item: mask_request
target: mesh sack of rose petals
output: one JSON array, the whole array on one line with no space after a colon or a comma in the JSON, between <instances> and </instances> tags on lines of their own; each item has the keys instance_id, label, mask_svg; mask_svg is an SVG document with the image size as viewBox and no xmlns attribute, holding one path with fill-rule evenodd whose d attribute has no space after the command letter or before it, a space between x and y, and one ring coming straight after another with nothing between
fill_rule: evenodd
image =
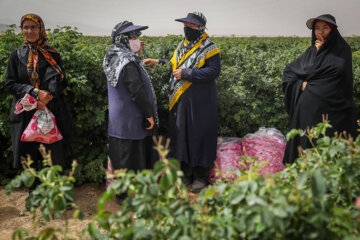
<instances>
[{"instance_id":1,"label":"mesh sack of rose petals","mask_svg":"<svg viewBox=\"0 0 360 240\"><path fill-rule=\"evenodd\" d=\"M261 167L261 171L258 173L261 175L269 174L269 173L273 174L282 171L285 167L282 162L285 150L286 144L286 139L284 135L278 130L274 128L266 128L262 127L256 132L251 134L247 134L242 140L242 145L244 153L248 156L257 158L258 160L256 161L257 165L265 162L269 162ZM247 163L249 168L253 163Z\"/></svg>"},{"instance_id":2,"label":"mesh sack of rose petals","mask_svg":"<svg viewBox=\"0 0 360 240\"><path fill-rule=\"evenodd\" d=\"M217 148L217 158L215 164L215 166L211 169L210 174L210 182L213 183L218 180L226 182L232 182L233 180L238 178L237 172L236 170L240 169L245 170L245 167L239 164L240 156L243 155L242 150L241 138L227 137L229 138L219 138Z\"/></svg>"}]
</instances>

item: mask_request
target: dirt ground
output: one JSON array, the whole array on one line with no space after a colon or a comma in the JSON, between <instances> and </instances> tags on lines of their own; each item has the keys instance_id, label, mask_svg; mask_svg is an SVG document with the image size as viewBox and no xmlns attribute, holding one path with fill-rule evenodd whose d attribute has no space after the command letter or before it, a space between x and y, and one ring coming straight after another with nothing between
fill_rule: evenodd
<instances>
[{"instance_id":1,"label":"dirt ground","mask_svg":"<svg viewBox=\"0 0 360 240\"><path fill-rule=\"evenodd\" d=\"M28 195L26 188L14 191L10 196L5 195L5 187L0 187L0 240L7 240L11 239L13 232L18 229L25 228L34 233L38 233L42 230L48 227L56 227L60 228L65 226L65 221L62 219L55 219L48 223L44 221L40 222L36 228L34 227L31 213L25 210L25 201ZM76 196L75 203L84 213L85 217L83 221L81 221L74 219L70 219L69 224L69 228L72 233L70 236L77 237L88 224L96 214L97 210L97 203L100 196L105 190L105 186L98 186L94 184L86 184L79 187L74 188L75 196ZM120 209L120 206L113 200L107 202L105 206L107 211L114 213ZM196 201L198 194L189 193L189 200L193 203ZM68 216L72 216L75 210L70 210Z\"/></svg>"}]
</instances>

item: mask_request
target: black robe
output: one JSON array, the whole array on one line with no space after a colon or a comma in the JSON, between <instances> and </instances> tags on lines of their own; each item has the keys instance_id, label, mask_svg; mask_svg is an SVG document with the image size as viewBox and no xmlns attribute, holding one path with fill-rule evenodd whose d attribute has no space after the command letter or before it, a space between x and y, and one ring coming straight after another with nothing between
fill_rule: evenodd
<instances>
[{"instance_id":1,"label":"black robe","mask_svg":"<svg viewBox=\"0 0 360 240\"><path fill-rule=\"evenodd\" d=\"M182 94L177 102L169 113L169 121L168 134L171 140L170 145L171 153L168 155L186 164L191 167L197 167L208 168L213 166L216 158L218 122L217 109L217 92L215 79L219 76L221 68L220 61L220 54L217 54L205 60L205 65L198 69L183 69L181 75L183 79L190 81L193 84Z\"/></svg>"},{"instance_id":2,"label":"black robe","mask_svg":"<svg viewBox=\"0 0 360 240\"><path fill-rule=\"evenodd\" d=\"M328 38L318 51L314 44L316 40L314 30L312 34L312 46L308 48L304 54L287 66L284 71L283 80L284 101L287 112L290 118L290 129L305 129L313 126L322 121L322 115L327 114L332 128L328 130L327 134L331 136L336 132L340 132L345 131L355 136L356 132L356 108L353 99L353 82L352 59L351 49L335 27L330 33ZM298 136L288 142L286 148L283 163L293 163L298 156L298 145L304 149L312 147L307 138ZM308 81L305 89L301 92L302 81Z\"/></svg>"},{"instance_id":3,"label":"black robe","mask_svg":"<svg viewBox=\"0 0 360 240\"><path fill-rule=\"evenodd\" d=\"M30 121L36 110L27 112L25 111L18 115L14 114L16 102L22 98L26 93L33 95L34 86L30 82L27 72L27 59L29 48L22 46L13 52L9 58L6 76L6 86L14 96L10 112L11 135L14 159L13 167L18 168L21 166L21 157L25 157L28 153L34 161L33 167L36 167L37 159L41 158L38 151L40 143L36 142L23 142L19 139ZM48 109L54 114L58 128L64 139L51 144L44 144L47 150L51 150L53 164L64 166L66 162L65 155L65 151L70 149L70 144L71 124L69 115L66 109L62 92L67 85L66 78L61 79L58 74L45 59L41 53L39 53L39 72L40 84L39 89L49 91L54 97L47 105ZM63 70L61 58L58 53L49 52L51 55Z\"/></svg>"}]
</instances>

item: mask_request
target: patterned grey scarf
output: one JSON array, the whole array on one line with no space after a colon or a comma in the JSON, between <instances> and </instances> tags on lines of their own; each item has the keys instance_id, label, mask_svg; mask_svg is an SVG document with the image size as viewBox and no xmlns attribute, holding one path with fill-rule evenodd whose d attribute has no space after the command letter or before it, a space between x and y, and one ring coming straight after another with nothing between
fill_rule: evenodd
<instances>
[{"instance_id":1,"label":"patterned grey scarf","mask_svg":"<svg viewBox=\"0 0 360 240\"><path fill-rule=\"evenodd\" d=\"M103 61L103 68L106 75L107 79L114 88L117 84L120 72L126 64L132 61L138 63L142 62L141 61L137 54L130 51L129 40L127 35L121 34L113 37L113 45L109 47ZM113 31L114 32L115 28Z\"/></svg>"},{"instance_id":2,"label":"patterned grey scarf","mask_svg":"<svg viewBox=\"0 0 360 240\"><path fill-rule=\"evenodd\" d=\"M144 68L142 64L141 60L138 55L130 50L129 39L135 36L139 36L141 32L137 31L130 32L125 34L115 35L117 29L123 25L127 23L127 20L116 25L112 31L111 38L112 36L113 45L109 47L103 61L103 68L106 75L108 81L110 82L111 86L116 87L119 77L119 75L124 66L130 62L134 62L138 64L143 70L146 74L148 76L152 93L155 105L157 102L155 92L152 84L151 79L147 72ZM155 113L155 122L159 127L159 120L157 110Z\"/></svg>"}]
</instances>

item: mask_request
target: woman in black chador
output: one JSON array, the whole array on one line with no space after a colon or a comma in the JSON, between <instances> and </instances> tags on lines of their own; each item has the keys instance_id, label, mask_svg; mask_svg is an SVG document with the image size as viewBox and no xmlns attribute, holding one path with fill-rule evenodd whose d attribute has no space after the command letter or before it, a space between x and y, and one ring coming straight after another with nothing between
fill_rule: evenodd
<instances>
[{"instance_id":1,"label":"woman in black chador","mask_svg":"<svg viewBox=\"0 0 360 240\"><path fill-rule=\"evenodd\" d=\"M329 135L345 131L353 136L356 134L356 108L353 99L353 83L352 56L350 47L342 37L338 31L335 18L332 15L326 14L318 17L309 19L306 24L309 29L312 29L312 45L307 49L305 53L286 67L284 71L283 84L285 106L290 118L290 129L305 129L313 126L322 121L322 115L327 115L332 127L328 132ZM298 136L288 142L286 148L283 163L293 163L298 156L298 145L304 149L312 147L306 137L300 137Z\"/></svg>"}]
</instances>

